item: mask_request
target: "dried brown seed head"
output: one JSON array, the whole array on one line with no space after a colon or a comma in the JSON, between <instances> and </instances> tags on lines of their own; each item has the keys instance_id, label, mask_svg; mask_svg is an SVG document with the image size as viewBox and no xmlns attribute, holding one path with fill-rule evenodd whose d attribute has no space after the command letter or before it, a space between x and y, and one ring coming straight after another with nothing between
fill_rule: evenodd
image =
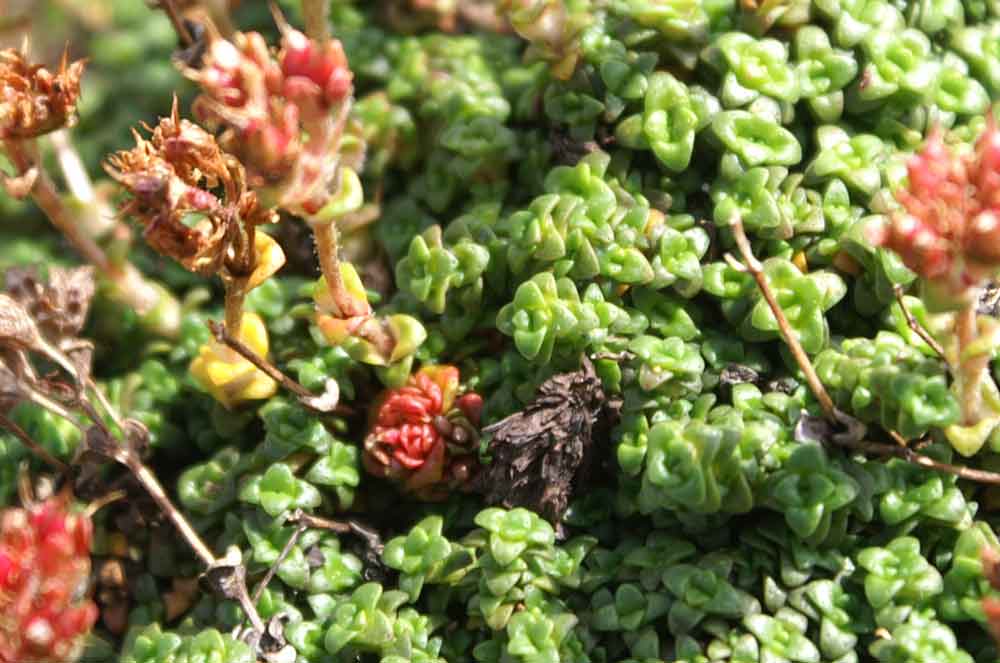
<instances>
[{"instance_id":1,"label":"dried brown seed head","mask_svg":"<svg viewBox=\"0 0 1000 663\"><path fill-rule=\"evenodd\" d=\"M77 336L83 328L95 290L94 269L88 266L67 269L56 267L49 268L49 279L47 284L38 278L37 270L30 268L13 268L6 271L5 280L7 294L19 302L33 319L44 336L55 343L63 339Z\"/></svg>"},{"instance_id":2,"label":"dried brown seed head","mask_svg":"<svg viewBox=\"0 0 1000 663\"><path fill-rule=\"evenodd\" d=\"M75 123L76 107L80 92L80 81L85 65L83 59L69 64L67 54L64 53L58 72L53 73L41 65L29 63L22 52L14 49L0 50L0 139L23 139L36 137Z\"/></svg>"}]
</instances>

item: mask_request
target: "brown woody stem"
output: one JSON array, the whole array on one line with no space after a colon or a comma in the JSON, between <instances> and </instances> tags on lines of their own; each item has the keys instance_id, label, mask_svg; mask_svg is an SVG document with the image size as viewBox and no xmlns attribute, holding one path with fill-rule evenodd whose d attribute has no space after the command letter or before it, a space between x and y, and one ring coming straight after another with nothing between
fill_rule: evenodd
<instances>
[{"instance_id":1,"label":"brown woody stem","mask_svg":"<svg viewBox=\"0 0 1000 663\"><path fill-rule=\"evenodd\" d=\"M370 312L367 306L359 302L347 289L343 280L338 252L339 246L337 229L333 222L315 224L313 227L314 237L319 258L321 270L325 278L331 296L339 311L341 317L346 318L366 315Z\"/></svg>"},{"instance_id":2,"label":"brown woody stem","mask_svg":"<svg viewBox=\"0 0 1000 663\"><path fill-rule=\"evenodd\" d=\"M240 339L242 327L244 307L244 303L246 296L246 284L245 279L227 279L225 283L224 310L226 335Z\"/></svg>"},{"instance_id":3,"label":"brown woody stem","mask_svg":"<svg viewBox=\"0 0 1000 663\"><path fill-rule=\"evenodd\" d=\"M194 40L173 0L159 0L159 5L167 15L182 45L186 47L194 43Z\"/></svg>"},{"instance_id":4,"label":"brown woody stem","mask_svg":"<svg viewBox=\"0 0 1000 663\"><path fill-rule=\"evenodd\" d=\"M836 408L832 400L815 371L811 361L799 342L772 290L763 271L762 265L755 257L743 227L741 219L737 217L733 222L731 227L745 266L740 265L727 256L727 262L738 269L744 269L752 275L778 324L780 333L805 377L809 387L819 402L827 419L834 423L840 423Z\"/></svg>"},{"instance_id":5,"label":"brown woody stem","mask_svg":"<svg viewBox=\"0 0 1000 663\"><path fill-rule=\"evenodd\" d=\"M3 143L7 153L19 175L24 175L32 169L37 169L37 176L30 192L33 199L56 227L85 259L103 273L107 274L111 268L110 262L104 252L94 240L82 232L63 203L53 182L35 152L35 144L27 145L25 140L8 140Z\"/></svg>"}]
</instances>

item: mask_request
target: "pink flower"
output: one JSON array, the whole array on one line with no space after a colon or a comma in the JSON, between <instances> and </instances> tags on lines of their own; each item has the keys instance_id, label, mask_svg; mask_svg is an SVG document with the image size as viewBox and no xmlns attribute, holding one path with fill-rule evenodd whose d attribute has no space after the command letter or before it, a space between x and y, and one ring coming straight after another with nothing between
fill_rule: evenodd
<instances>
[{"instance_id":1,"label":"pink flower","mask_svg":"<svg viewBox=\"0 0 1000 663\"><path fill-rule=\"evenodd\" d=\"M905 211L892 217L889 223L875 230L872 236L875 243L896 251L907 266L948 296L959 299L969 296L973 289L1000 269L1000 133L991 117L974 150L961 154L951 151L944 143L940 132L932 133L921 151L912 157L908 165L908 186L895 194Z\"/></svg>"},{"instance_id":2,"label":"pink flower","mask_svg":"<svg viewBox=\"0 0 1000 663\"><path fill-rule=\"evenodd\" d=\"M77 599L89 576L90 564L89 552L92 533L92 524L86 515L70 513L68 496L61 495L24 509L10 508L0 513L0 663L63 663L74 660L80 652L83 638L97 619L97 609L93 601Z\"/></svg>"}]
</instances>

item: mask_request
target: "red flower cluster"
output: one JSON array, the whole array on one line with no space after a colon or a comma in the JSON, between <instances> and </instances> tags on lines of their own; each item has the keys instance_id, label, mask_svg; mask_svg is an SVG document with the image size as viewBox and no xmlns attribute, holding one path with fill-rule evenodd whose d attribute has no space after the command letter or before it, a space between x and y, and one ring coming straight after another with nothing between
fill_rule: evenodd
<instances>
[{"instance_id":1,"label":"red flower cluster","mask_svg":"<svg viewBox=\"0 0 1000 663\"><path fill-rule=\"evenodd\" d=\"M352 88L352 75L340 41L333 39L320 44L287 25L282 25L282 47L275 58L259 33L237 34L232 42L221 39L213 41L201 69L188 71L188 75L200 84L204 93L195 103L195 112L209 125L226 127L221 140L225 148L238 156L247 169L253 188L270 188L276 204L295 212L314 213L326 202L335 183L337 168L336 152Z\"/></svg>"},{"instance_id":2,"label":"red flower cluster","mask_svg":"<svg viewBox=\"0 0 1000 663\"><path fill-rule=\"evenodd\" d=\"M69 513L69 499L63 494L25 509L10 508L0 513L0 663L62 663L76 659L84 637L97 619L97 608L91 601L78 599L89 575L92 526L88 516Z\"/></svg>"},{"instance_id":3,"label":"red flower cluster","mask_svg":"<svg viewBox=\"0 0 1000 663\"><path fill-rule=\"evenodd\" d=\"M940 132L933 133L922 150L911 159L908 165L909 185L897 193L897 198L906 211L875 232L876 243L897 251L907 266L951 298L961 299L1000 268L1000 132L992 118L971 152L960 154L951 151L944 144Z\"/></svg>"},{"instance_id":4,"label":"red flower cluster","mask_svg":"<svg viewBox=\"0 0 1000 663\"><path fill-rule=\"evenodd\" d=\"M387 390L375 404L370 432L366 438L363 461L368 473L400 482L407 491L428 499L445 496L448 490L461 487L467 483L476 467L477 430L483 401L478 394L468 393L456 398L459 385L459 370L452 366L430 366L412 375L406 385L400 388Z\"/></svg>"}]
</instances>

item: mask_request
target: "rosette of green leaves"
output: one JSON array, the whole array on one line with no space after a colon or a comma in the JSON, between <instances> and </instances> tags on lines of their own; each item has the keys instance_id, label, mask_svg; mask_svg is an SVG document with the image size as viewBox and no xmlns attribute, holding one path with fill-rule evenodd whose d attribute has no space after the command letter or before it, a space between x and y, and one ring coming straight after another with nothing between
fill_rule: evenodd
<instances>
[{"instance_id":1,"label":"rosette of green leaves","mask_svg":"<svg viewBox=\"0 0 1000 663\"><path fill-rule=\"evenodd\" d=\"M660 2L656 0L618 0L615 10L631 18L643 26L655 29L670 41L704 42L708 36L710 18L704 3L699 0L678 0L670 2Z\"/></svg>"},{"instance_id":2,"label":"rosette of green leaves","mask_svg":"<svg viewBox=\"0 0 1000 663\"><path fill-rule=\"evenodd\" d=\"M759 601L748 593L738 588L730 581L734 563L732 557L721 553L714 553L702 557L697 564L677 564L663 571L662 583L675 599L668 613L668 623L671 633L677 635L688 634L705 619L711 617L737 619L762 612Z\"/></svg>"},{"instance_id":3,"label":"rosette of green leaves","mask_svg":"<svg viewBox=\"0 0 1000 663\"><path fill-rule=\"evenodd\" d=\"M896 252L879 247L873 247L867 236L868 228L885 220L881 217L876 215L859 217L847 229L840 238L839 244L845 253L863 267L864 271L855 280L853 303L858 312L864 315L874 315L895 299L895 286L907 286L916 279L916 274L908 269ZM930 308L933 302L930 298L925 298L925 304Z\"/></svg>"},{"instance_id":4,"label":"rosette of green leaves","mask_svg":"<svg viewBox=\"0 0 1000 663\"><path fill-rule=\"evenodd\" d=\"M318 347L306 357L296 358L289 362L290 368L296 372L298 380L304 387L315 393L321 393L325 391L326 381L331 378L336 379L339 385L341 397L346 400L353 399L355 393L354 386L349 377L349 371L357 365L342 347Z\"/></svg>"},{"instance_id":5,"label":"rosette of green leaves","mask_svg":"<svg viewBox=\"0 0 1000 663\"><path fill-rule=\"evenodd\" d=\"M268 568L277 561L286 545L293 535L294 527L283 526L280 521L273 520L258 512L243 518L241 525L251 549L250 560L260 568ZM318 542L322 536L316 531L306 531L296 542L277 569L276 574L279 579L290 587L297 589L304 589L309 581L310 569L304 551Z\"/></svg>"},{"instance_id":6,"label":"rosette of green leaves","mask_svg":"<svg viewBox=\"0 0 1000 663\"><path fill-rule=\"evenodd\" d=\"M813 114L819 121L827 123L837 122L844 110L844 89L857 75L858 65L852 53L832 47L826 32L818 26L808 25L800 28L795 34L794 43L795 60L801 95L806 101Z\"/></svg>"},{"instance_id":7,"label":"rosette of green leaves","mask_svg":"<svg viewBox=\"0 0 1000 663\"><path fill-rule=\"evenodd\" d=\"M855 480L828 458L822 446L812 443L805 443L798 446L781 468L769 480L766 493L769 501L778 510L782 512L790 528L801 539L812 542L821 542L842 528L841 521L847 517L849 507L858 494L858 486Z\"/></svg>"},{"instance_id":8,"label":"rosette of green leaves","mask_svg":"<svg viewBox=\"0 0 1000 663\"><path fill-rule=\"evenodd\" d=\"M957 538L951 557L950 567L945 574L943 591L937 600L937 608L941 618L954 622L972 619L981 622L986 622L982 602L984 597L989 596L996 597L997 593L985 577L981 555L985 547L1000 548L1000 541L992 528L987 522L978 521L972 526L962 531Z\"/></svg>"},{"instance_id":9,"label":"rosette of green leaves","mask_svg":"<svg viewBox=\"0 0 1000 663\"><path fill-rule=\"evenodd\" d=\"M782 102L793 103L801 96L799 81L795 71L788 65L788 49L782 42L768 38L758 39L743 32L730 32L717 37L713 44L719 55L725 71L719 96L723 106L728 109L744 107L763 95Z\"/></svg>"},{"instance_id":10,"label":"rosette of green leaves","mask_svg":"<svg viewBox=\"0 0 1000 663\"><path fill-rule=\"evenodd\" d=\"M865 594L869 603L876 612L876 619L879 625L891 628L904 619L910 608L926 605L943 590L943 581L940 572L923 557L920 550L920 543L916 538L907 536L896 538L883 547L868 547L857 553L857 561L859 566L867 571L864 581Z\"/></svg>"},{"instance_id":11,"label":"rosette of green leaves","mask_svg":"<svg viewBox=\"0 0 1000 663\"><path fill-rule=\"evenodd\" d=\"M895 97L918 102L929 97L934 90L941 64L931 54L930 40L923 32L910 28L890 31L881 28L868 34L860 44L866 57L866 63L861 72L860 81L851 91L852 104L857 98L857 111L872 107L873 103Z\"/></svg>"},{"instance_id":12,"label":"rosette of green leaves","mask_svg":"<svg viewBox=\"0 0 1000 663\"><path fill-rule=\"evenodd\" d=\"M454 581L467 570L474 558L470 550L458 545L454 545L442 535L443 519L439 516L430 516L419 522L404 536L397 537L387 542L382 557L385 565L401 572L399 587L414 600L418 598L425 582Z\"/></svg>"},{"instance_id":13,"label":"rosette of green leaves","mask_svg":"<svg viewBox=\"0 0 1000 663\"><path fill-rule=\"evenodd\" d=\"M843 280L833 272L818 270L804 274L789 260L775 257L764 260L762 270L777 300L804 350L809 353L817 353L829 343L829 326L824 314L846 294L846 286ZM704 267L704 290L724 300L722 304L723 313L730 322L737 325L744 339L755 342L770 340L779 337L777 320L750 275L739 271L726 263L712 263Z\"/></svg>"},{"instance_id":14,"label":"rosette of green leaves","mask_svg":"<svg viewBox=\"0 0 1000 663\"><path fill-rule=\"evenodd\" d=\"M181 503L186 509L202 515L211 515L228 507L236 501L236 470L241 457L240 451L233 447L226 447L216 453L210 460L190 467L182 473L178 480L178 496Z\"/></svg>"},{"instance_id":15,"label":"rosette of green leaves","mask_svg":"<svg viewBox=\"0 0 1000 663\"><path fill-rule=\"evenodd\" d=\"M310 510L320 505L322 498L318 490L307 481L297 478L290 466L284 463L277 463L272 465L262 474L251 475L242 485L239 492L239 500L258 505L270 516L276 517L291 509L300 508Z\"/></svg>"},{"instance_id":16,"label":"rosette of green leaves","mask_svg":"<svg viewBox=\"0 0 1000 663\"><path fill-rule=\"evenodd\" d=\"M879 424L888 430L895 430L908 439L921 436L933 428L943 428L956 422L959 416L959 408L956 398L949 388L946 369L937 358L926 356L908 344L898 335L884 331L878 333L874 339L860 338L842 340L838 347L825 350L814 359L817 374L838 405L864 421Z\"/></svg>"},{"instance_id":17,"label":"rosette of green leaves","mask_svg":"<svg viewBox=\"0 0 1000 663\"><path fill-rule=\"evenodd\" d=\"M627 313L619 307L605 300L598 286L592 282L581 298L573 282L567 278L556 279L550 272L541 272L519 286L512 302L502 307L497 315L497 328L502 332L513 337L516 347L527 358L546 363L550 360L556 341L560 342L560 350L581 347L601 342L608 334L629 321Z\"/></svg>"},{"instance_id":18,"label":"rosette of green leaves","mask_svg":"<svg viewBox=\"0 0 1000 663\"><path fill-rule=\"evenodd\" d=\"M354 501L356 490L361 481L360 468L360 452L357 446L334 440L324 454L311 467L305 477L306 482L325 487L336 496L338 508L347 509L351 507Z\"/></svg>"},{"instance_id":19,"label":"rosette of green leaves","mask_svg":"<svg viewBox=\"0 0 1000 663\"><path fill-rule=\"evenodd\" d=\"M394 637L392 644L383 649L381 663L447 663L445 659L439 656L443 642L442 637L430 635L445 621L441 616L430 616L422 614L411 608L403 608L398 612L393 625Z\"/></svg>"},{"instance_id":20,"label":"rosette of green leaves","mask_svg":"<svg viewBox=\"0 0 1000 663\"><path fill-rule=\"evenodd\" d=\"M930 520L961 528L971 525L974 506L968 503L957 483L956 477L921 468L901 459L892 459L885 464L887 470L886 485L882 487L879 508L879 516L886 524L894 526L906 522L911 529L920 520ZM939 462L950 462L952 454L951 449L941 444L934 444L921 451Z\"/></svg>"},{"instance_id":21,"label":"rosette of green leaves","mask_svg":"<svg viewBox=\"0 0 1000 663\"><path fill-rule=\"evenodd\" d=\"M773 120L765 116L742 110L731 110L716 114L712 120L711 132L715 139L726 149L738 156L742 163L747 167L780 165L789 166L798 163L802 158L802 149L800 143L792 133Z\"/></svg>"},{"instance_id":22,"label":"rosette of green leaves","mask_svg":"<svg viewBox=\"0 0 1000 663\"><path fill-rule=\"evenodd\" d=\"M681 296L691 298L700 291L703 282L701 260L706 254L710 244L710 239L705 229L697 226L679 230L665 225L655 230L657 250L650 263L654 274L653 278L648 284L649 288L655 290L670 286ZM663 297L670 297L665 292Z\"/></svg>"},{"instance_id":23,"label":"rosette of green leaves","mask_svg":"<svg viewBox=\"0 0 1000 663\"><path fill-rule=\"evenodd\" d=\"M607 89L605 97L605 106L618 106L624 108L626 101L636 101L644 97L649 87L649 77L656 65L658 58L656 53L630 49L620 40L609 34L609 27L603 15L597 15L594 23L581 33L580 46L584 60L596 69Z\"/></svg>"},{"instance_id":24,"label":"rosette of green leaves","mask_svg":"<svg viewBox=\"0 0 1000 663\"><path fill-rule=\"evenodd\" d=\"M385 591L379 583L370 582L362 585L353 591L351 595L338 599L330 614L332 622L327 628L324 637L324 647L329 654L336 655L349 646L353 650L379 652L384 647L391 644L395 636L394 625L398 608L404 604L408 598L404 592L393 590Z\"/></svg>"},{"instance_id":25,"label":"rosette of green leaves","mask_svg":"<svg viewBox=\"0 0 1000 663\"><path fill-rule=\"evenodd\" d=\"M657 423L649 432L646 462L639 494L639 508L646 513L661 509L682 509L705 514L718 512L739 513L749 511L753 505L752 489L741 465L739 453L741 438L740 429L722 424L713 425L696 421L685 425L672 422Z\"/></svg>"},{"instance_id":26,"label":"rosette of green leaves","mask_svg":"<svg viewBox=\"0 0 1000 663\"><path fill-rule=\"evenodd\" d=\"M878 137L868 134L851 135L839 126L823 125L816 130L817 154L806 170L807 179L811 181L825 182L833 178L841 180L852 190L867 198L873 195L881 186L882 176L879 168L885 157L885 146Z\"/></svg>"},{"instance_id":27,"label":"rosette of green leaves","mask_svg":"<svg viewBox=\"0 0 1000 663\"><path fill-rule=\"evenodd\" d=\"M753 614L744 618L743 625L756 639L760 650L759 661L787 661L797 663L819 663L821 656L816 646L806 635L808 621L804 616L789 609L779 609L775 615Z\"/></svg>"},{"instance_id":28,"label":"rosette of green leaves","mask_svg":"<svg viewBox=\"0 0 1000 663\"><path fill-rule=\"evenodd\" d=\"M993 96L1000 93L1000 20L995 19L984 24L978 25L969 25L958 29L953 32L951 42L953 48L968 62L976 76L987 88Z\"/></svg>"},{"instance_id":29,"label":"rosette of green leaves","mask_svg":"<svg viewBox=\"0 0 1000 663\"><path fill-rule=\"evenodd\" d=\"M857 633L860 609L858 598L855 594L847 592L841 583L827 579L813 581L790 592L788 596L788 602L791 607L805 615L814 623L818 623L818 638L813 639L825 659L843 661L855 651L858 640Z\"/></svg>"},{"instance_id":30,"label":"rosette of green leaves","mask_svg":"<svg viewBox=\"0 0 1000 663\"><path fill-rule=\"evenodd\" d=\"M648 324L642 331L649 329L654 331L663 338L677 337L685 341L693 341L702 338L702 325L704 318L704 311L695 302L676 295L668 291L660 291L647 287L637 287L630 290L632 303ZM682 260L689 260L682 254L678 257Z\"/></svg>"},{"instance_id":31,"label":"rosette of green leaves","mask_svg":"<svg viewBox=\"0 0 1000 663\"><path fill-rule=\"evenodd\" d=\"M670 171L679 172L687 168L691 160L696 132L707 123L708 117L699 115L698 109L685 85L666 72L657 72L648 77L648 89L645 94L643 112L625 118L619 123L615 134L620 144L631 149L650 149L663 167Z\"/></svg>"},{"instance_id":32,"label":"rosette of green leaves","mask_svg":"<svg viewBox=\"0 0 1000 663\"><path fill-rule=\"evenodd\" d=\"M319 454L326 453L334 442L334 438L324 426L322 421L299 404L281 397L277 397L269 400L260 411L266 433L263 444L256 451L268 460L277 460L285 458L299 451L307 451Z\"/></svg>"},{"instance_id":33,"label":"rosette of green leaves","mask_svg":"<svg viewBox=\"0 0 1000 663\"><path fill-rule=\"evenodd\" d=\"M923 0L908 6L907 17L909 24L932 36L948 28L961 28L965 22L965 13L962 0Z\"/></svg>"},{"instance_id":34,"label":"rosette of green leaves","mask_svg":"<svg viewBox=\"0 0 1000 663\"><path fill-rule=\"evenodd\" d=\"M943 112L963 116L979 115L983 113L990 103L990 96L983 84L970 74L970 67L966 60L949 50L942 57L941 66L934 95L934 102Z\"/></svg>"},{"instance_id":35,"label":"rosette of green leaves","mask_svg":"<svg viewBox=\"0 0 1000 663\"><path fill-rule=\"evenodd\" d=\"M483 641L476 645L473 651L474 658L481 663L556 663L571 660L588 660L580 642L573 630L580 620L561 603L547 599L538 592L531 592L526 599L522 610L511 618L502 636Z\"/></svg>"},{"instance_id":36,"label":"rosette of green leaves","mask_svg":"<svg viewBox=\"0 0 1000 663\"><path fill-rule=\"evenodd\" d=\"M510 564L530 547L551 547L555 541L555 534L551 525L536 514L523 508L508 510L497 508L487 508L475 516L475 523L488 533L487 549L495 561L502 566Z\"/></svg>"},{"instance_id":37,"label":"rosette of green leaves","mask_svg":"<svg viewBox=\"0 0 1000 663\"><path fill-rule=\"evenodd\" d=\"M945 624L934 618L932 611L921 612L913 611L905 622L893 628L889 638L878 638L869 647L870 653L881 663L972 663L973 659L967 652L960 648L954 632Z\"/></svg>"},{"instance_id":38,"label":"rosette of green leaves","mask_svg":"<svg viewBox=\"0 0 1000 663\"><path fill-rule=\"evenodd\" d=\"M466 238L446 247L442 241L442 229L435 224L413 239L408 254L396 264L396 282L401 290L409 293L434 313L443 313L450 294L453 299L457 299L463 308L478 308L482 302L483 275L491 258L488 249Z\"/></svg>"},{"instance_id":39,"label":"rosette of green leaves","mask_svg":"<svg viewBox=\"0 0 1000 663\"><path fill-rule=\"evenodd\" d=\"M713 215L715 223L722 227L728 226L735 217L739 217L747 229L762 238L786 239L794 235L793 220L787 216L778 201L778 189L787 174L787 169L780 167L754 167L739 173L735 178L719 177L713 185L711 195L714 204Z\"/></svg>"},{"instance_id":40,"label":"rosette of green leaves","mask_svg":"<svg viewBox=\"0 0 1000 663\"><path fill-rule=\"evenodd\" d=\"M702 375L705 369L705 364L697 344L684 342L680 337L661 338L649 335L638 335L628 343L628 350L635 355L634 363L638 364L637 385L643 392L654 392L672 398L681 397L699 393L702 388Z\"/></svg>"},{"instance_id":41,"label":"rosette of green leaves","mask_svg":"<svg viewBox=\"0 0 1000 663\"><path fill-rule=\"evenodd\" d=\"M836 43L842 48L851 48L857 45L867 36L875 31L884 30L890 32L902 28L906 22L903 15L895 6L884 0L817 0L816 5L819 10L834 22L833 36Z\"/></svg>"},{"instance_id":42,"label":"rosette of green leaves","mask_svg":"<svg viewBox=\"0 0 1000 663\"><path fill-rule=\"evenodd\" d=\"M597 631L635 631L668 613L672 601L669 595L662 592L649 591L634 583L626 583L618 586L613 593L609 588L603 588L594 593L590 602L590 626Z\"/></svg>"},{"instance_id":43,"label":"rosette of green leaves","mask_svg":"<svg viewBox=\"0 0 1000 663\"><path fill-rule=\"evenodd\" d=\"M254 663L256 658L250 646L228 635L224 635L213 629L207 629L192 635L181 635L170 632L163 632L158 624L153 624L137 633L122 655L122 663L129 663Z\"/></svg>"}]
</instances>

